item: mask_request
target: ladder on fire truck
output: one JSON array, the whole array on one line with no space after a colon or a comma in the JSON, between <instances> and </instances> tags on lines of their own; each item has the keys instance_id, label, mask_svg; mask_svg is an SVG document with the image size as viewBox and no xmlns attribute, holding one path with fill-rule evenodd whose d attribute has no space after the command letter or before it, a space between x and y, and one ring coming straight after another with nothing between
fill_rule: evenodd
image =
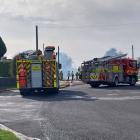
<instances>
[{"instance_id":1,"label":"ladder on fire truck","mask_svg":"<svg viewBox=\"0 0 140 140\"><path fill-rule=\"evenodd\" d=\"M110 61L116 59L120 59L128 55L126 54L119 54L121 55L112 56L108 56L100 58L97 58L97 62L100 61L98 62L103 62Z\"/></svg>"},{"instance_id":2,"label":"ladder on fire truck","mask_svg":"<svg viewBox=\"0 0 140 140\"><path fill-rule=\"evenodd\" d=\"M128 55L126 54L119 54L121 55L111 56L107 56L99 58L95 58L91 60L87 61L85 61L81 64L88 64L94 62L98 62L96 63L100 62L102 62L100 63L110 61L116 59L120 59Z\"/></svg>"}]
</instances>

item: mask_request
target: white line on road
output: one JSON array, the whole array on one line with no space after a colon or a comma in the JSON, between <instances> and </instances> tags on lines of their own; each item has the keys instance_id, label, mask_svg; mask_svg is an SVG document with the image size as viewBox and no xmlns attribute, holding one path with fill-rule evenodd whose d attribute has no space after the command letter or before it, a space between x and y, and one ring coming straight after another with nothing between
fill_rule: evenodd
<instances>
[{"instance_id":1,"label":"white line on road","mask_svg":"<svg viewBox=\"0 0 140 140\"><path fill-rule=\"evenodd\" d=\"M140 96L127 96L123 97L100 97L96 99L103 100L120 100L118 101L123 100L140 100Z\"/></svg>"},{"instance_id":2,"label":"white line on road","mask_svg":"<svg viewBox=\"0 0 140 140\"><path fill-rule=\"evenodd\" d=\"M15 97L13 98L18 97L19 98L20 97L21 99L21 95L13 95L12 93L10 97L10 93L9 96L4 95L6 96L0 96L0 99L10 98Z\"/></svg>"},{"instance_id":3,"label":"white line on road","mask_svg":"<svg viewBox=\"0 0 140 140\"><path fill-rule=\"evenodd\" d=\"M77 99L81 99L85 97L83 96L72 96L71 98Z\"/></svg>"},{"instance_id":4,"label":"white line on road","mask_svg":"<svg viewBox=\"0 0 140 140\"><path fill-rule=\"evenodd\" d=\"M117 100L115 101L119 100L117 101L126 100L140 100L140 96L132 96L118 97L94 97L96 96L91 97L85 96L87 97L83 96L73 96L69 98L76 99L82 99L95 100Z\"/></svg>"},{"instance_id":5,"label":"white line on road","mask_svg":"<svg viewBox=\"0 0 140 140\"><path fill-rule=\"evenodd\" d=\"M120 95L116 93L114 94L106 94L109 96L115 96Z\"/></svg>"},{"instance_id":6,"label":"white line on road","mask_svg":"<svg viewBox=\"0 0 140 140\"><path fill-rule=\"evenodd\" d=\"M19 90L9 90L12 92L19 93Z\"/></svg>"}]
</instances>

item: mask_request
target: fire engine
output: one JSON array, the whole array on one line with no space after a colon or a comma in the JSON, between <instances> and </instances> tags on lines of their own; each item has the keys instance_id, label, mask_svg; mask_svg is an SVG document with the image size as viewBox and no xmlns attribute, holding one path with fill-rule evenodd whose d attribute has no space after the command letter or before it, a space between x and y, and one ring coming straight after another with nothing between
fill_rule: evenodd
<instances>
[{"instance_id":1,"label":"fire engine","mask_svg":"<svg viewBox=\"0 0 140 140\"><path fill-rule=\"evenodd\" d=\"M137 61L133 59L127 58L126 59L127 54L120 54L122 55L118 55L111 57L112 56L108 56L100 58L94 58L93 60L85 61L83 62L81 66L82 80L86 83L91 85L91 87L99 87L101 84L105 85L114 86L118 86L119 83L124 83L129 84L132 86L134 86L138 80L138 70Z\"/></svg>"},{"instance_id":2,"label":"fire engine","mask_svg":"<svg viewBox=\"0 0 140 140\"><path fill-rule=\"evenodd\" d=\"M41 51L28 51L23 54L18 56L16 61L17 69L17 87L20 91L21 95L28 95L29 93L36 92L40 92L38 93L44 92L46 93L51 91L57 93L58 93L59 89L59 68L61 67L56 57L55 48L54 46L49 46L45 48L44 55L42 55ZM59 57L59 52L57 54Z\"/></svg>"}]
</instances>

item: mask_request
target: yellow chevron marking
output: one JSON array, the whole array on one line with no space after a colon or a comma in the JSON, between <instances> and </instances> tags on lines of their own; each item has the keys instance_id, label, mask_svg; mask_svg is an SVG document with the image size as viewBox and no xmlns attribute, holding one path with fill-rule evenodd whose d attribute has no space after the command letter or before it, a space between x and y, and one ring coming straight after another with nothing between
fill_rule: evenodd
<instances>
[{"instance_id":1,"label":"yellow chevron marking","mask_svg":"<svg viewBox=\"0 0 140 140\"><path fill-rule=\"evenodd\" d=\"M90 79L97 79L97 75L93 75L95 76L90 76Z\"/></svg>"},{"instance_id":2,"label":"yellow chevron marking","mask_svg":"<svg viewBox=\"0 0 140 140\"><path fill-rule=\"evenodd\" d=\"M56 77L56 71L55 67L56 69L55 65L55 61L53 60L46 60L48 61L43 61L43 66L44 80L43 78L45 86L49 87L54 86L56 87L56 79L55 81Z\"/></svg>"},{"instance_id":3,"label":"yellow chevron marking","mask_svg":"<svg viewBox=\"0 0 140 140\"><path fill-rule=\"evenodd\" d=\"M16 87L19 89L19 81L17 81Z\"/></svg>"},{"instance_id":4,"label":"yellow chevron marking","mask_svg":"<svg viewBox=\"0 0 140 140\"><path fill-rule=\"evenodd\" d=\"M18 60L15 62L20 63L27 63L27 62L31 63L33 61L29 60Z\"/></svg>"}]
</instances>

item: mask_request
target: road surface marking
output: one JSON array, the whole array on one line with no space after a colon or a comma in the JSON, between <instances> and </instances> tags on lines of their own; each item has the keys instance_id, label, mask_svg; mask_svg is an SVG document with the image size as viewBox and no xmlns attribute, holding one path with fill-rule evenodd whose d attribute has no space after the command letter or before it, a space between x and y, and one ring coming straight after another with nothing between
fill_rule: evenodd
<instances>
[{"instance_id":1,"label":"road surface marking","mask_svg":"<svg viewBox=\"0 0 140 140\"><path fill-rule=\"evenodd\" d=\"M90 97L90 99L94 100L98 98L96 97Z\"/></svg>"},{"instance_id":2,"label":"road surface marking","mask_svg":"<svg viewBox=\"0 0 140 140\"><path fill-rule=\"evenodd\" d=\"M70 98L81 99L85 97L82 96L73 96Z\"/></svg>"},{"instance_id":3,"label":"road surface marking","mask_svg":"<svg viewBox=\"0 0 140 140\"><path fill-rule=\"evenodd\" d=\"M140 96L127 96L123 97L100 97L96 99L103 100L120 100L118 101L123 100L140 100Z\"/></svg>"},{"instance_id":4,"label":"road surface marking","mask_svg":"<svg viewBox=\"0 0 140 140\"><path fill-rule=\"evenodd\" d=\"M12 92L19 93L19 90L9 90Z\"/></svg>"},{"instance_id":5,"label":"road surface marking","mask_svg":"<svg viewBox=\"0 0 140 140\"><path fill-rule=\"evenodd\" d=\"M120 95L116 93L114 94L106 94L109 96L115 96Z\"/></svg>"},{"instance_id":6,"label":"road surface marking","mask_svg":"<svg viewBox=\"0 0 140 140\"><path fill-rule=\"evenodd\" d=\"M140 100L140 96L131 96L117 97L98 97L92 96L94 97L82 96L72 96L67 98L78 99L82 99L95 100L117 100L115 101L119 100L117 101L128 100Z\"/></svg>"},{"instance_id":7,"label":"road surface marking","mask_svg":"<svg viewBox=\"0 0 140 140\"><path fill-rule=\"evenodd\" d=\"M12 93L10 97L10 95L5 96L7 95L1 96L0 95L0 99L10 98L14 97L12 98L18 97L19 98L20 97L21 99L21 95L12 95Z\"/></svg>"}]
</instances>

